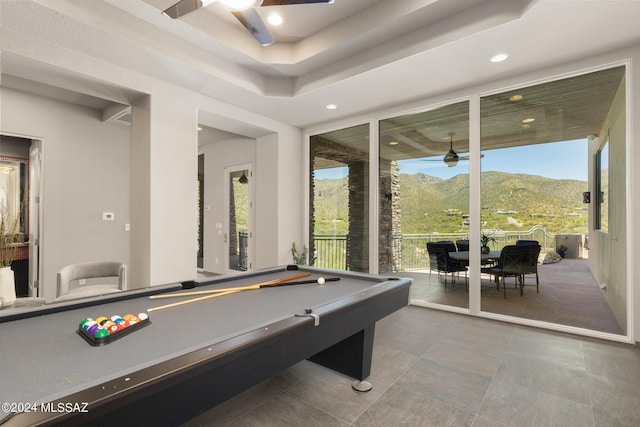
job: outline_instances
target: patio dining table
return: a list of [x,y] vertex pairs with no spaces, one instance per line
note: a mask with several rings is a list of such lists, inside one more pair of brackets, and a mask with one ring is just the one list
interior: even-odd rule
[[[470,252],[468,251],[457,251],[455,252],[449,252],[449,257],[455,260],[464,261],[469,262]],[[500,258],[501,251],[491,251],[488,253],[481,253],[481,260],[483,264],[492,260],[496,260]]]

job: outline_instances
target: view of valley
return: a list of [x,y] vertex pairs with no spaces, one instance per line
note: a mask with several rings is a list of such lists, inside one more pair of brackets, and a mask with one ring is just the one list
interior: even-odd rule
[[[552,179],[534,175],[514,174],[499,172],[483,172],[482,177],[482,230],[527,230],[536,225],[544,225],[548,233],[587,233],[588,218],[586,207],[582,202],[582,193],[587,191],[587,181],[563,179]],[[400,174],[400,199],[402,234],[412,234],[468,232],[468,225],[465,220],[468,213],[469,177],[466,173],[445,180],[421,173],[411,174]],[[315,235],[346,235],[348,231],[348,197],[347,178],[337,179],[319,179],[315,181]]]

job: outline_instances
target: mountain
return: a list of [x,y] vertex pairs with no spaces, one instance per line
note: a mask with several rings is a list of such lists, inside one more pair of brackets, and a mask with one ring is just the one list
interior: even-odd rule
[[[483,229],[526,230],[538,224],[546,226],[550,233],[581,233],[587,231],[587,212],[582,202],[582,193],[587,190],[587,182],[576,180],[558,180],[532,175],[497,172],[482,172],[481,177],[481,196]],[[469,228],[462,225],[465,215],[469,213],[469,175],[458,175],[446,180],[424,174],[400,174],[400,204],[403,234],[421,234],[433,232],[466,232]],[[332,233],[341,230],[346,233],[348,226],[348,200],[347,179],[315,180],[315,214],[317,234]]]

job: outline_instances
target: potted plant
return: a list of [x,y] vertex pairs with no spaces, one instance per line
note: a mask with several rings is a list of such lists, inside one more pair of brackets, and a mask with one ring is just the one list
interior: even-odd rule
[[[291,251],[293,259],[293,263],[297,265],[306,265],[307,261],[308,249],[304,244],[301,250],[297,248],[295,242],[292,243]],[[315,256],[310,261],[310,265],[313,265],[315,261]]]
[[556,249],[557,254],[562,258],[564,259],[566,255],[566,252],[568,248],[564,244],[560,244]]
[[19,220],[16,218],[11,218],[5,206],[1,206],[0,209],[0,307],[12,305],[16,299],[14,273],[10,266],[15,258],[19,249],[19,245],[22,241],[22,235],[19,229]]
[[489,243],[495,243],[496,241],[495,237],[493,235],[485,233],[481,233],[481,251],[484,255],[485,254],[489,253],[490,251]]

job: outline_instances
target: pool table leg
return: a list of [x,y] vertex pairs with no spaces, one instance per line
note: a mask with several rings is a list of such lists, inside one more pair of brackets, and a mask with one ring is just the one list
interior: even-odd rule
[[362,391],[367,391],[371,390],[372,386],[369,382],[363,381],[370,376],[375,327],[375,323],[313,356],[309,360],[316,363],[356,379],[352,386],[355,390]]

